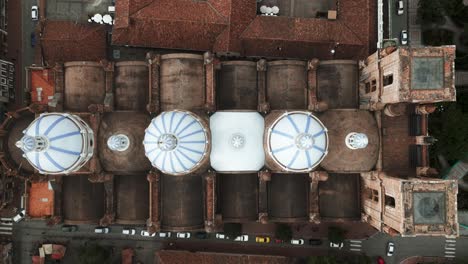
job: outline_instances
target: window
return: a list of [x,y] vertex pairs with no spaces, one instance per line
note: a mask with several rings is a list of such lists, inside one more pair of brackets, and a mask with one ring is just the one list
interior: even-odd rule
[[391,75],[387,75],[383,77],[383,86],[387,86],[392,84],[393,82],[393,74],[389,74]]
[[370,93],[371,92],[370,88],[370,84],[371,83],[367,82],[365,84],[365,93]]
[[375,202],[378,202],[379,200],[379,195],[377,190],[369,188],[368,189],[366,186],[365,191],[366,198]]
[[376,86],[376,81],[374,78],[371,83],[371,92],[372,92],[376,91],[377,85]]
[[395,208],[395,198],[387,195],[385,195],[385,205],[390,207]]

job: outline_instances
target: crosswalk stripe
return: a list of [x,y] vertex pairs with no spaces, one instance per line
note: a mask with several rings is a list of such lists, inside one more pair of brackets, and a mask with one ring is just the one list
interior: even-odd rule
[[0,231],[0,234],[5,235],[12,235],[12,232],[6,232]]
[[361,251],[361,249],[359,248],[352,248],[349,250],[354,251]]
[[362,247],[362,245],[358,244],[350,244],[351,247]]
[[456,240],[450,239],[446,239],[446,241],[451,242],[456,242]]
[[445,255],[446,258],[455,258],[455,256],[453,255]]
[[453,247],[445,247],[446,250],[451,250],[455,251],[457,249]]
[[350,242],[355,243],[362,243],[362,241],[360,240],[350,240]]

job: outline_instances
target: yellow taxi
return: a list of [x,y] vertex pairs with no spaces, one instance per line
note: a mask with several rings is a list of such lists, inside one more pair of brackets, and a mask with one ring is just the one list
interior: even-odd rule
[[268,237],[263,237],[257,236],[256,238],[256,242],[261,243],[270,243],[270,238]]

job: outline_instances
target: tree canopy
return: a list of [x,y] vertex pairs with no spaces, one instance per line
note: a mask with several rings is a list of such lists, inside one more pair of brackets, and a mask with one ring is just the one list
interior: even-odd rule
[[109,248],[104,247],[94,243],[92,244],[86,244],[80,247],[79,252],[79,263],[82,264],[109,264],[110,262],[111,253],[109,249]]

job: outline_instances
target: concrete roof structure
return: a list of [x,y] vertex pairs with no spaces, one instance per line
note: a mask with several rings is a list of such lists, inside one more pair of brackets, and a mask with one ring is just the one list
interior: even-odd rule
[[279,256],[271,256],[249,255],[240,255],[238,254],[234,255],[229,254],[209,253],[202,252],[194,253],[183,251],[162,250],[156,252],[155,257],[155,262],[163,264],[174,264],[195,263],[214,264],[218,263],[233,264],[239,263],[250,264],[286,264],[291,262],[290,258]]
[[245,0],[228,0],[216,1],[212,0],[199,2],[184,0],[171,1],[165,0],[147,0],[143,1],[129,0],[123,0],[116,3],[116,17],[112,40],[114,44],[151,47],[193,50],[210,51],[221,53],[233,53],[243,55],[256,56],[308,58],[331,58],[330,49],[336,49],[335,56],[346,59],[355,58],[363,58],[374,50],[376,40],[374,39],[376,27],[374,22],[376,7],[374,2],[367,0],[349,0],[341,1],[336,20],[332,20],[312,18],[297,18],[284,16],[272,17],[257,15],[257,9],[256,2]]

